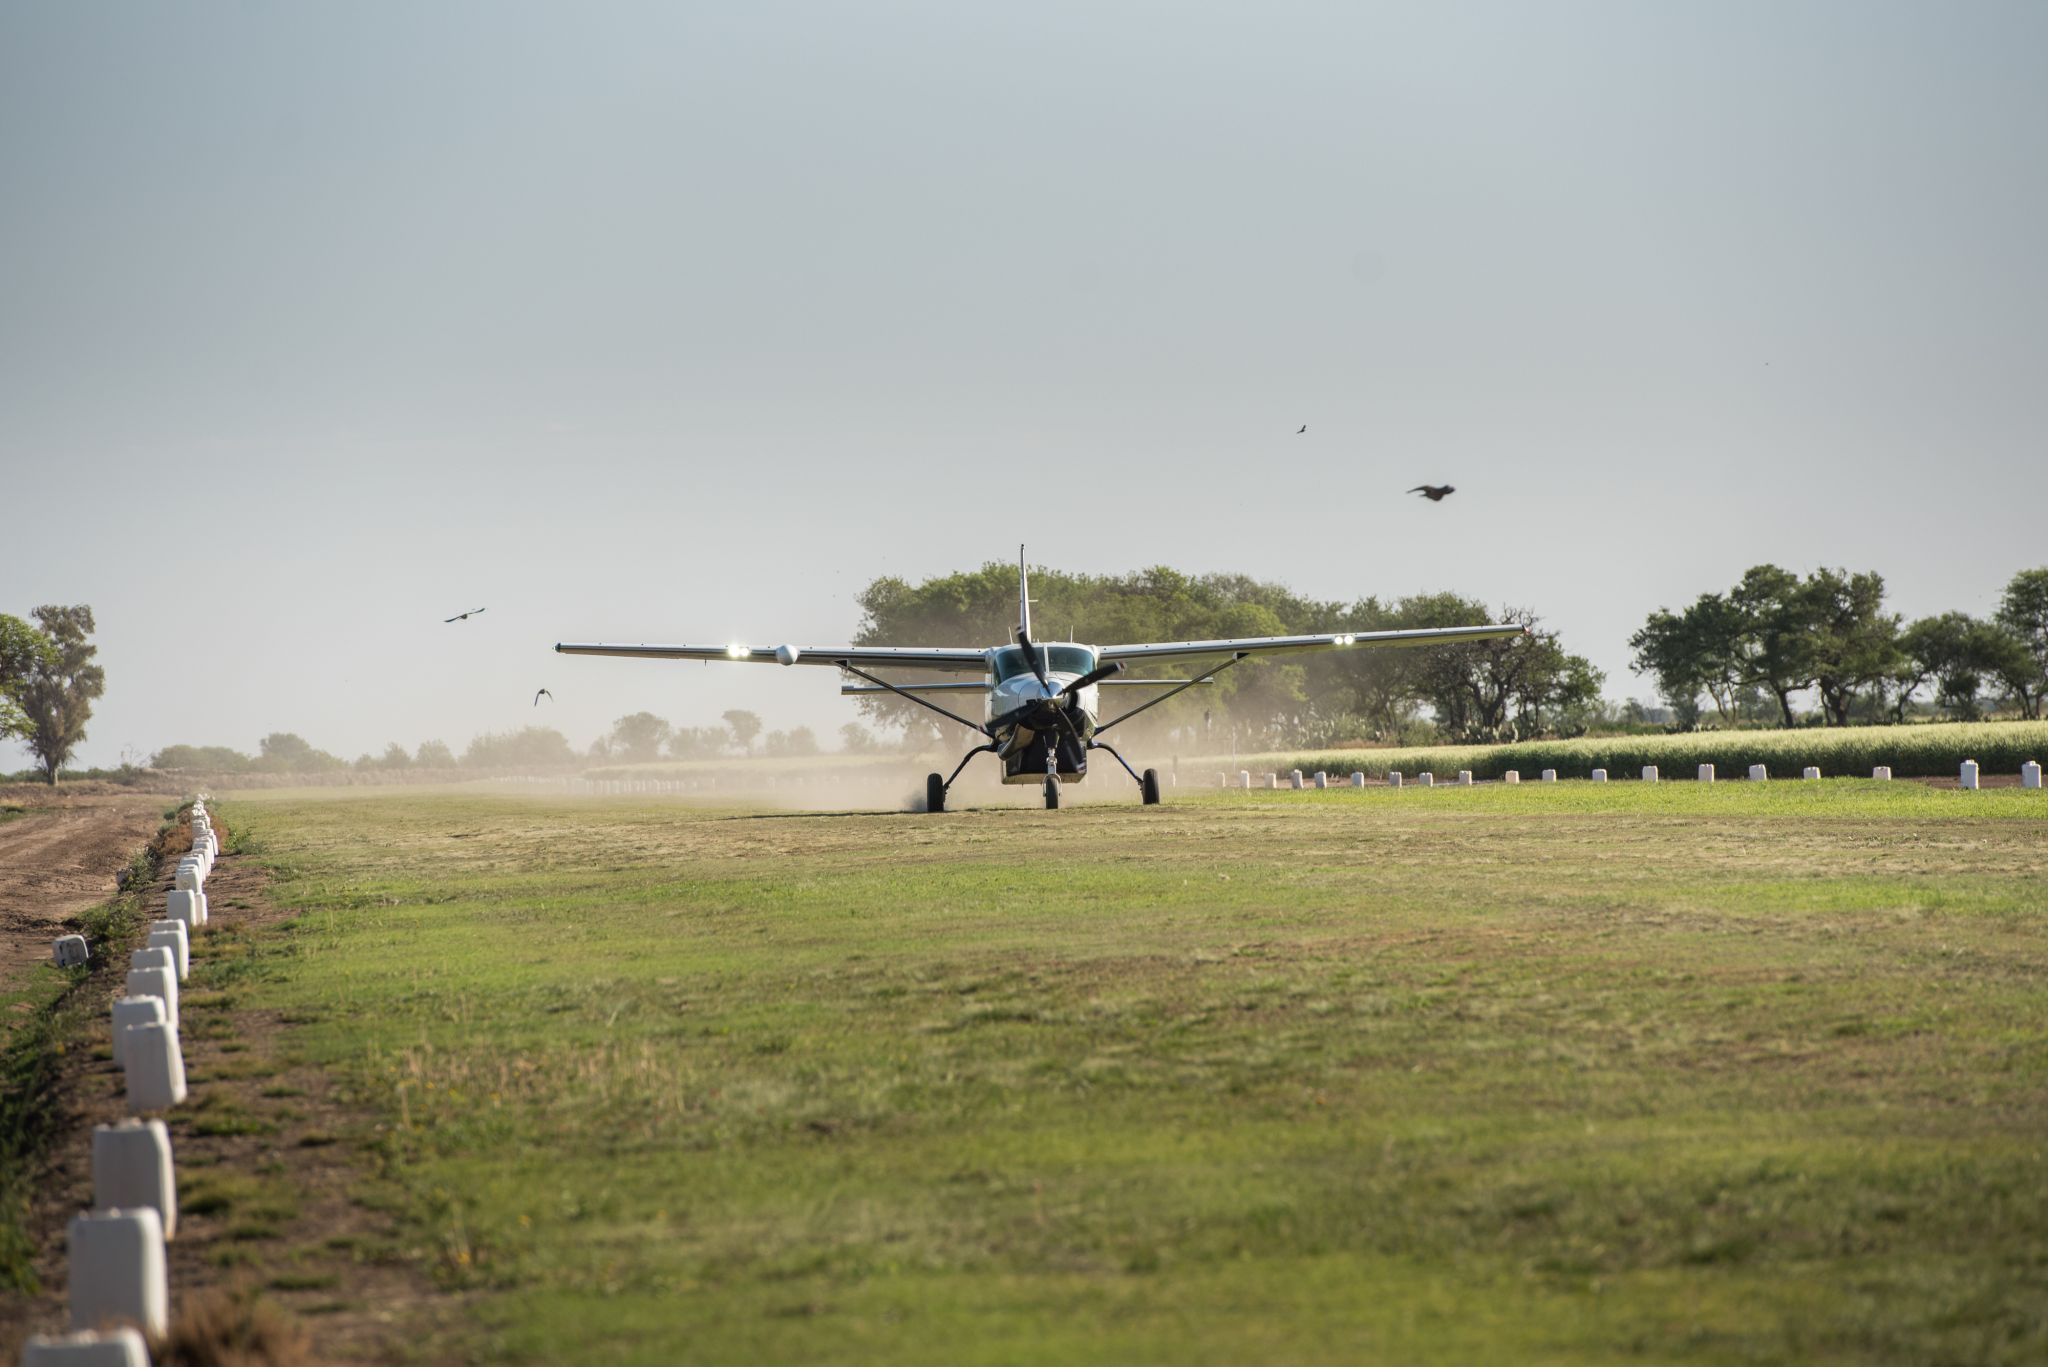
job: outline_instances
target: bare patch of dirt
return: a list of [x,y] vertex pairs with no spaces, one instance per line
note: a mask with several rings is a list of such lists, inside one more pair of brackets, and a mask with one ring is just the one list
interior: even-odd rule
[[[374,1363],[432,1361],[420,1348],[461,1312],[461,1299],[436,1288],[421,1255],[400,1242],[389,1193],[377,1179],[378,1128],[343,1097],[325,1072],[292,1052],[288,1020],[239,1004],[231,975],[223,987],[208,988],[197,964],[209,960],[228,963],[249,951],[252,934],[286,917],[268,902],[263,871],[231,852],[223,852],[206,884],[210,919],[193,944],[195,967],[179,1012],[190,1099],[163,1117],[170,1128],[179,1190],[179,1219],[168,1252],[173,1316],[205,1296],[213,1303],[270,1302],[306,1330],[321,1362]],[[66,1231],[71,1217],[92,1204],[91,1130],[126,1116],[123,1082],[104,1030],[65,1058],[62,1091],[67,1107],[65,1125],[40,1178],[31,1224],[42,1291],[34,1297],[0,1294],[0,1361],[13,1361],[28,1334],[61,1330],[66,1314]],[[92,982],[109,1000],[120,992],[120,974],[106,968]],[[189,829],[181,822],[161,838],[173,851],[190,845]],[[169,887],[168,873],[148,895],[157,904]]]
[[115,895],[119,873],[158,830],[164,805],[162,796],[128,793],[84,793],[65,788],[22,791],[15,787],[0,805],[24,808],[22,814],[0,822],[0,991],[17,985],[21,975],[51,958],[51,943],[79,913]]

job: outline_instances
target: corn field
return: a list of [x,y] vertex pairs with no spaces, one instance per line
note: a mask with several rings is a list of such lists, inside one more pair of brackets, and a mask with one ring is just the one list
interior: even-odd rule
[[1584,778],[1595,768],[1605,768],[1616,780],[1636,777],[1643,766],[1657,765],[1665,779],[1692,778],[1699,764],[1715,764],[1719,778],[1742,778],[1751,764],[1766,764],[1772,777],[1798,777],[1804,766],[1818,766],[1824,777],[1867,776],[1875,766],[1888,765],[1896,777],[1955,776],[1963,759],[1976,759],[1985,775],[2016,774],[2027,759],[2048,762],[2048,722],[1955,723],[1801,730],[1705,732],[1671,735],[1606,737],[1482,746],[1451,746],[1274,753],[1189,761],[1184,767],[1199,771],[1202,766],[1262,773],[1323,770],[1335,776],[1361,771],[1375,779],[1390,772],[1451,774],[1469,768],[1477,779],[1494,779],[1513,769],[1532,780],[1544,768],[1556,768],[1561,778]]

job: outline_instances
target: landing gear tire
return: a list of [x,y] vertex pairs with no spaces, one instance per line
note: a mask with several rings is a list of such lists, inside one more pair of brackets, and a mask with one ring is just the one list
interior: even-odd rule
[[1142,805],[1158,805],[1162,799],[1160,779],[1157,769],[1149,768],[1143,772],[1141,780]]
[[926,788],[926,810],[930,813],[943,813],[945,809],[947,787],[941,776],[935,772],[927,775]]
[[1044,783],[1044,793],[1045,809],[1050,810],[1057,810],[1060,806],[1060,785],[1056,777],[1049,774]]

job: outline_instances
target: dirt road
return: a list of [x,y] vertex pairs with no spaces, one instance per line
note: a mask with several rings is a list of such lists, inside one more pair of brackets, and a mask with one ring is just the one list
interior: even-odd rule
[[26,970],[50,958],[52,941],[67,919],[113,895],[118,874],[158,830],[166,798],[151,794],[75,795],[60,789],[45,796],[21,794],[17,788],[5,796],[6,805],[25,805],[25,813],[0,821],[0,994],[10,990]]

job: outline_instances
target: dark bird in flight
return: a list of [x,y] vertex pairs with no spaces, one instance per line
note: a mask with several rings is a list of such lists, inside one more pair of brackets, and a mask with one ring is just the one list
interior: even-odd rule
[[536,691],[533,702],[533,706],[537,707],[541,697],[546,696],[551,702],[553,699],[551,692],[544,687]]
[[1419,493],[1434,503],[1439,502],[1456,491],[1453,485],[1436,486],[1424,485],[1412,489],[1406,492]]
[[487,609],[480,607],[444,620],[444,624],[465,620],[473,615],[482,613]]
[[1305,433],[1307,429],[1306,424],[1303,424],[1298,430],[1297,435]]

